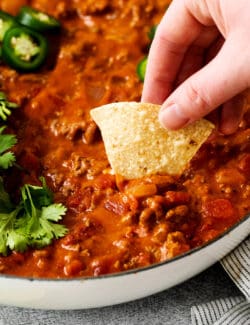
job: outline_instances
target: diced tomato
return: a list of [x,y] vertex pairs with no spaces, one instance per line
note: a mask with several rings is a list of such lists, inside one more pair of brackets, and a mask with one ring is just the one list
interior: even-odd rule
[[105,201],[105,208],[110,211],[111,211],[116,214],[121,215],[123,215],[129,212],[130,211],[134,211],[136,210],[138,206],[138,202],[137,201],[134,197],[122,194],[118,193],[120,194],[116,194],[110,198]]
[[69,197],[67,201],[69,208],[75,209],[76,208],[80,205],[82,199],[82,195],[80,193],[76,193],[78,194],[75,194]]
[[115,177],[114,175],[106,174],[101,174],[96,178],[94,182],[94,186],[99,189],[102,189],[115,188]]
[[67,203],[68,207],[79,212],[79,211],[83,211],[89,209],[91,205],[92,201],[93,193],[93,188],[89,187],[88,187],[83,190],[76,191],[73,195],[68,197]]
[[236,214],[236,212],[231,202],[227,199],[216,199],[214,200],[208,201],[203,204],[202,209],[203,214],[207,217],[209,217],[221,219],[233,218]]

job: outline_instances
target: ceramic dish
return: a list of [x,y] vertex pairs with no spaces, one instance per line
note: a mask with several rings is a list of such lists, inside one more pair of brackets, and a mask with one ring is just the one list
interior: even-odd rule
[[[4,245],[0,245],[0,304],[24,307],[50,309],[72,309],[101,307],[138,299],[169,288],[186,280],[210,266],[229,252],[250,233],[250,216],[236,222],[250,210],[250,188],[249,184],[250,156],[250,99],[246,101],[246,112],[237,134],[211,137],[194,159],[181,178],[167,175],[152,175],[146,178],[127,180],[112,172],[99,131],[90,116],[90,110],[108,103],[124,101],[140,101],[148,53],[157,26],[171,0],[88,1],[46,0],[0,0],[0,7],[10,29],[3,39],[5,60],[0,64],[1,88],[1,100],[9,107],[16,107],[7,123],[5,132],[16,136],[17,142],[13,150],[17,164],[5,174],[6,160],[0,173],[1,205],[4,215],[2,222]],[[44,26],[44,12],[60,20],[53,32],[35,35],[32,28],[36,28],[40,18]],[[46,223],[37,231],[38,217],[52,221],[59,220],[65,209],[61,206],[49,209],[53,202],[62,204],[68,209],[61,222],[67,229],[53,225],[54,232]],[[30,11],[37,19],[36,24],[25,29],[16,27],[16,22],[23,23],[23,14],[29,15]],[[26,52],[19,53],[19,40],[30,43]],[[32,4],[33,8],[20,8],[21,4]],[[47,185],[54,194],[54,202],[47,190]],[[8,154],[8,163],[13,164],[13,156]],[[43,54],[37,65],[37,55],[32,52]],[[8,149],[12,150],[13,141],[9,141]],[[46,60],[48,42],[50,51]],[[39,195],[30,195],[38,190]],[[62,26],[61,33],[58,28],[58,24]],[[11,55],[7,58],[9,48]]]
[[0,300],[1,304],[28,308],[51,309],[80,309],[101,307],[130,301],[144,297],[164,290],[174,286],[194,276],[207,268],[227,254],[243,240],[250,232],[250,215],[248,215],[237,224],[219,237],[203,246],[190,251],[182,255],[162,263],[157,264],[144,268],[112,275],[107,275],[96,277],[88,277],[69,280],[35,279],[7,276],[0,276],[0,282],[1,291]]

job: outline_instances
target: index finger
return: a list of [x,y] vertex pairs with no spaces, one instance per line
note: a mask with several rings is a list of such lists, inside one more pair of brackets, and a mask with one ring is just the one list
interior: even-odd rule
[[172,90],[179,70],[184,57],[189,47],[197,38],[202,30],[202,26],[190,13],[183,0],[176,0],[172,2],[161,21],[158,27],[150,49],[144,84],[142,96],[142,101],[160,104],[166,99]]

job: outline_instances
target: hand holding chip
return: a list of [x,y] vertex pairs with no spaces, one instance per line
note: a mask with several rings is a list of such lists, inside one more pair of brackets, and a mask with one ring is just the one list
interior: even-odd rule
[[[173,0],[157,29],[150,51],[143,92],[142,101],[162,104],[159,116],[162,125],[170,129],[178,129],[214,111],[218,118],[220,131],[225,134],[233,133],[237,128],[243,114],[243,96],[240,94],[250,86],[250,56],[249,37],[250,23],[249,16],[250,4],[249,0],[206,0],[202,1],[198,0]],[[213,110],[221,106],[220,110]]]

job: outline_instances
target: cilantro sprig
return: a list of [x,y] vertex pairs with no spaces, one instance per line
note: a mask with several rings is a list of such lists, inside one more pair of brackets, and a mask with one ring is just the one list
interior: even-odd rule
[[53,239],[57,239],[64,236],[67,232],[67,228],[63,225],[58,223],[66,213],[66,208],[60,203],[53,203],[53,197],[51,192],[47,186],[44,178],[41,178],[42,186],[35,186],[27,184],[21,188],[21,198],[19,204],[15,205],[11,202],[9,194],[5,191],[2,178],[0,178],[0,254],[7,255],[10,250],[15,250],[20,252],[24,252],[29,247],[41,248],[52,243]]
[[[15,250],[23,253],[29,247],[41,248],[52,243],[53,240],[64,236],[67,232],[67,228],[63,225],[57,223],[66,214],[66,208],[60,203],[53,203],[53,197],[52,193],[47,186],[44,177],[40,178],[42,186],[37,186],[26,184],[20,189],[20,200],[18,204],[13,203],[8,192],[4,188],[3,178],[0,176],[0,250],[0,254],[7,255],[10,250]],[[0,175],[11,166],[15,165],[15,156],[11,150],[13,146],[18,142],[15,135],[3,133],[7,126],[0,126]],[[8,101],[6,95],[0,91],[0,120],[5,121],[11,113],[11,109],[18,107],[18,105]]]
[[17,108],[19,105],[13,102],[8,101],[6,96],[4,92],[0,91],[0,118],[4,121],[6,121],[9,115],[11,115],[11,111],[13,108]]
[[7,169],[13,165],[15,161],[15,157],[13,153],[9,151],[7,150],[9,150],[16,144],[17,140],[15,136],[11,134],[3,134],[3,132],[6,127],[5,126],[1,126],[3,127],[0,127],[0,168],[3,169]]

